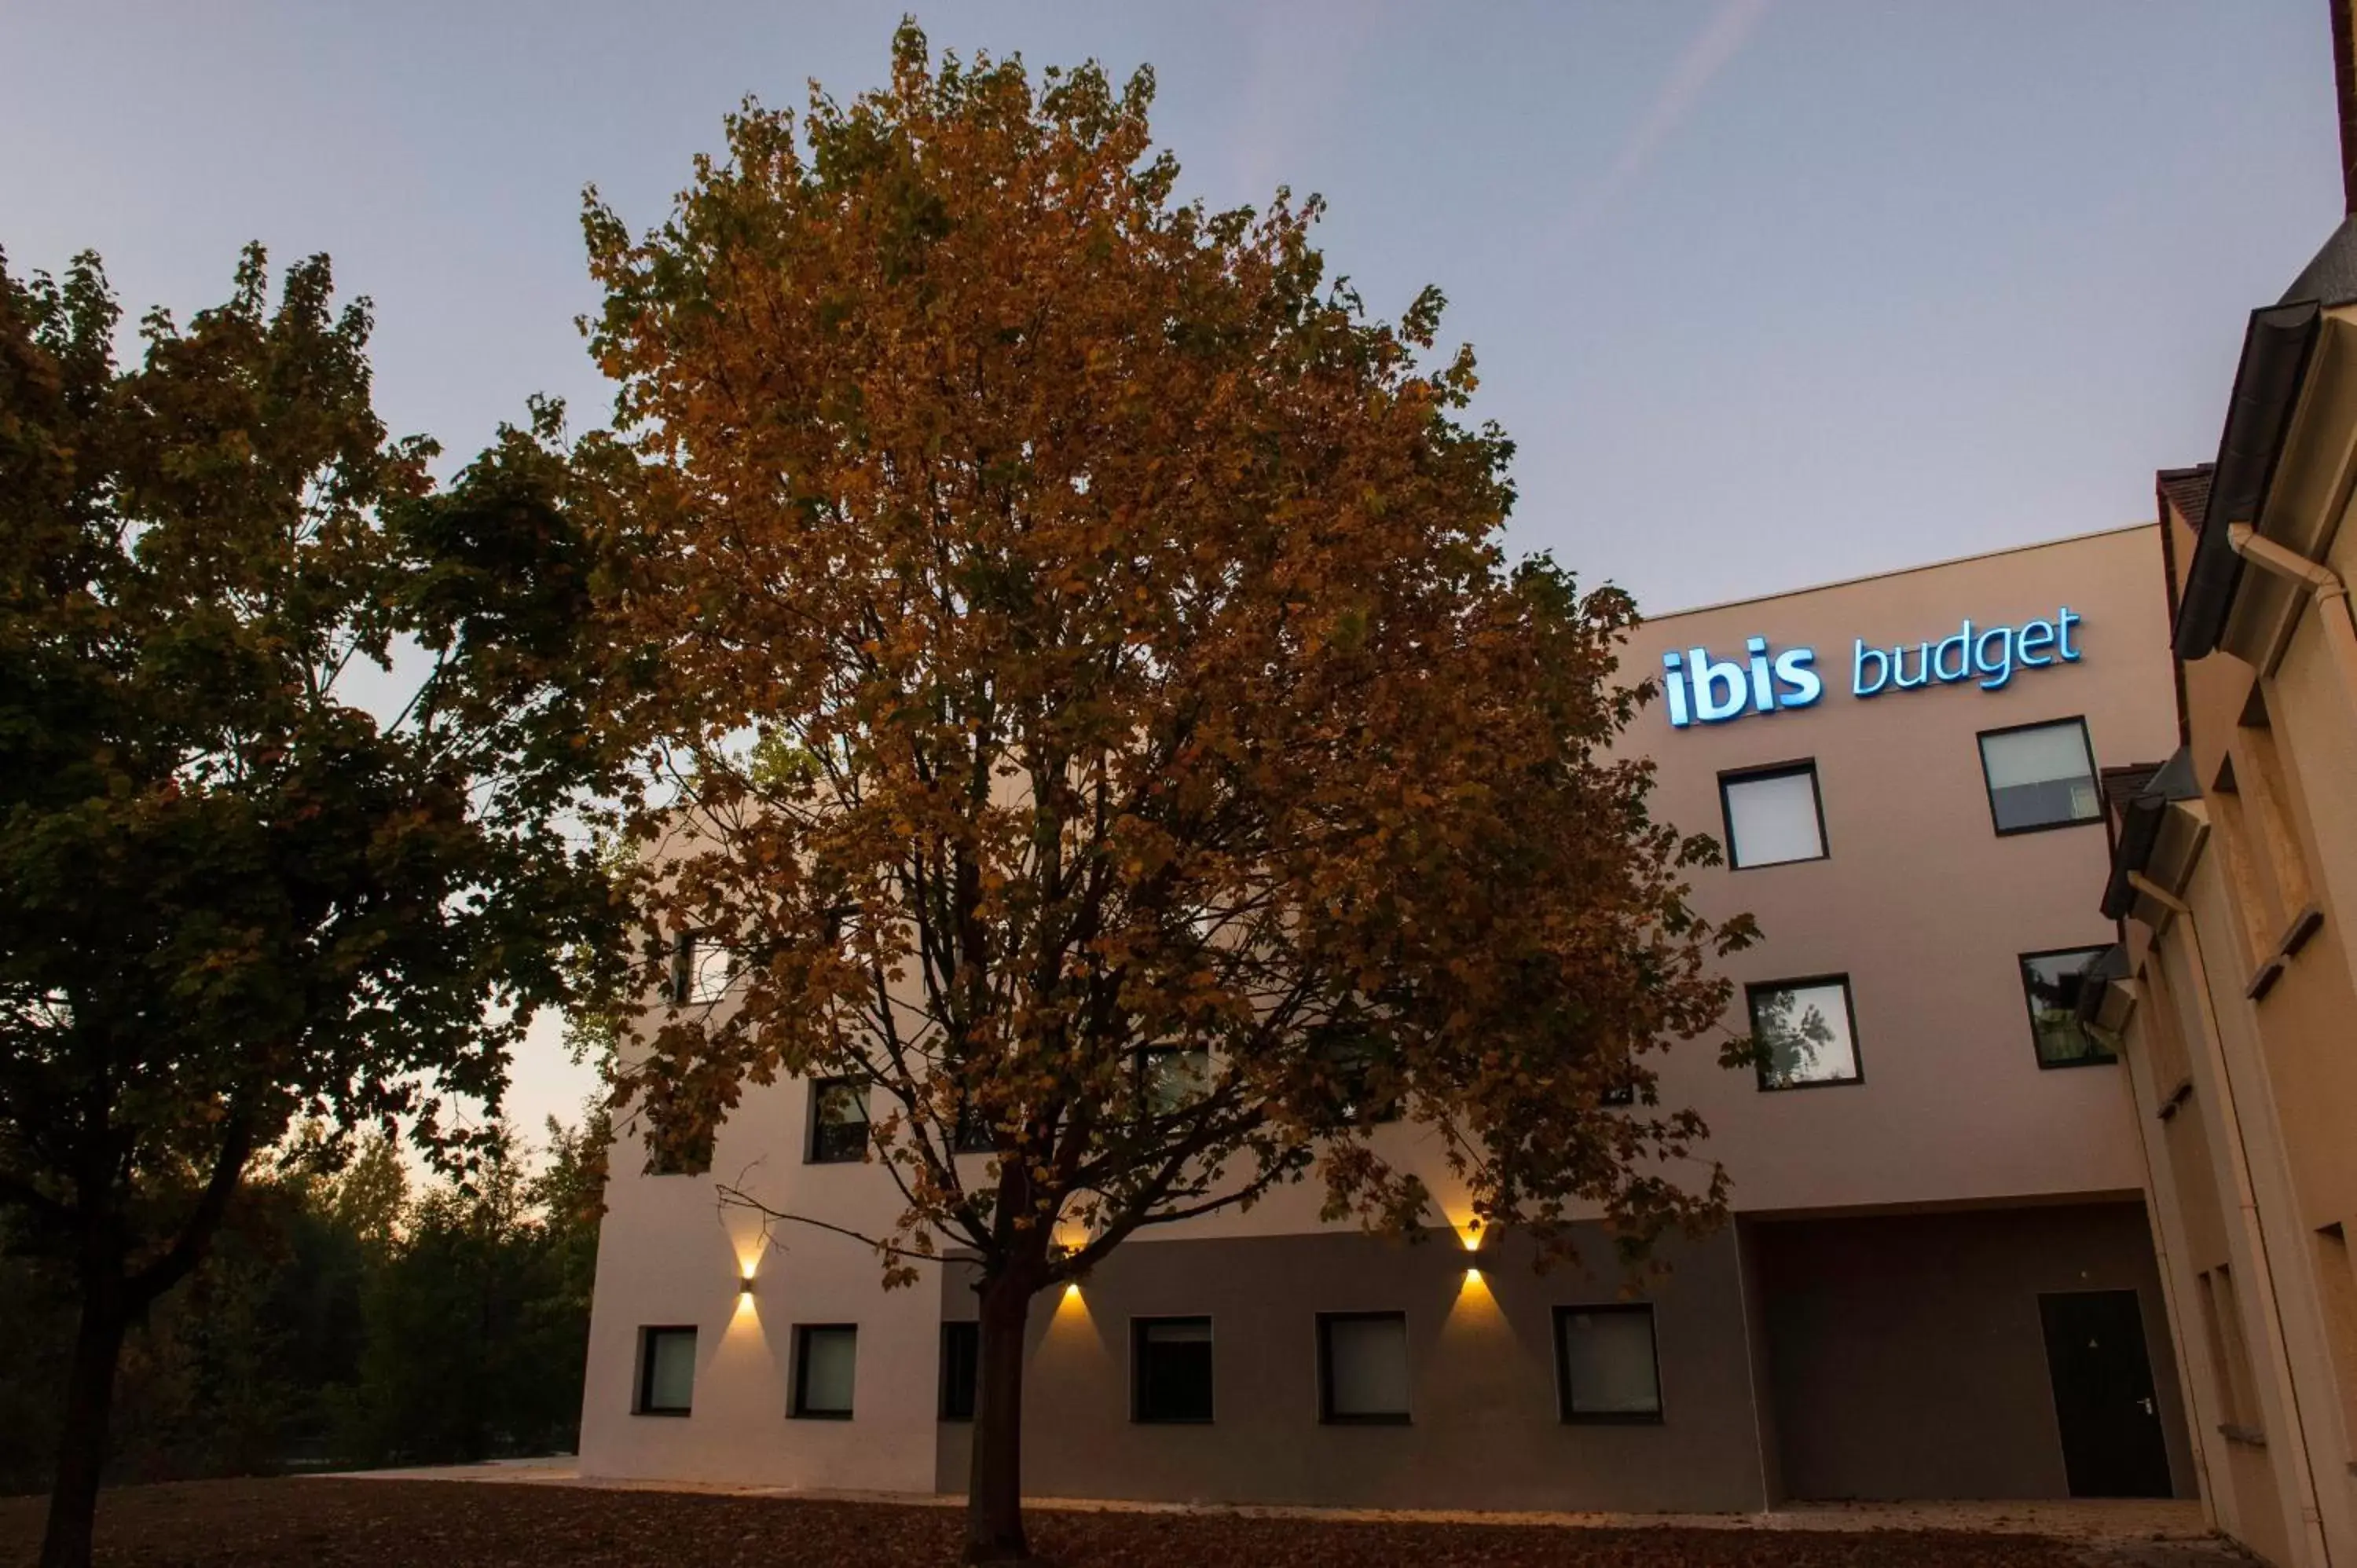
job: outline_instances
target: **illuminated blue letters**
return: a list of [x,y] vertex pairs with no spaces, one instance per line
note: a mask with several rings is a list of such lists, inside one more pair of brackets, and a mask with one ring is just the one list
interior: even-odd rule
[[[1858,698],[1972,681],[1992,693],[2006,688],[2018,671],[2079,661],[2083,650],[2072,639],[2084,618],[2064,606],[2053,619],[2036,619],[2015,626],[1978,627],[1967,618],[1953,635],[1884,648],[1854,639],[1851,693]],[[1803,647],[1772,653],[1767,637],[1747,638],[1742,661],[1717,659],[1701,646],[1663,653],[1664,692],[1672,727],[1724,723],[1744,714],[1813,705],[1824,693],[1824,680],[1814,671],[1814,650]]]
[[1703,723],[1718,723],[1733,718],[1744,711],[1750,694],[1744,667],[1732,661],[1715,661],[1705,650],[1698,647],[1689,650],[1687,657],[1695,716]]
[[2034,619],[2018,628],[2000,626],[1976,629],[1968,618],[1955,634],[1933,642],[1900,644],[1887,650],[1856,639],[1853,656],[1853,695],[1869,698],[1888,689],[1909,690],[1974,680],[1986,692],[2005,689],[2018,669],[2044,668],[2057,662],[2077,662],[2083,651],[2072,642],[2072,633],[2084,618],[2064,606],[2054,620]]
[[1721,724],[1749,712],[1766,714],[1778,708],[1804,707],[1819,701],[1824,684],[1813,670],[1813,650],[1792,649],[1770,655],[1767,639],[1754,636],[1746,642],[1746,663],[1714,659],[1704,647],[1665,653],[1663,682],[1669,718],[1674,727],[1684,728],[1695,722]]

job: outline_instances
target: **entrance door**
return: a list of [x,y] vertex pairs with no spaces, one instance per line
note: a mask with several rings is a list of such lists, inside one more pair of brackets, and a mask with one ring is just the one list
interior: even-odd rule
[[2070,1492],[2072,1497],[2166,1497],[2172,1494],[2166,1449],[2136,1291],[2123,1290],[2040,1294],[2039,1298],[2047,1355]]

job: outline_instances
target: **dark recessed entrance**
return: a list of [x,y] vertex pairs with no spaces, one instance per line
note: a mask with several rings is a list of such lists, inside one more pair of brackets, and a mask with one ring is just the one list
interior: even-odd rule
[[2167,1453],[2136,1292],[2118,1290],[2045,1294],[2039,1296],[2047,1357],[2070,1491],[2072,1497],[2167,1497],[2172,1494]]

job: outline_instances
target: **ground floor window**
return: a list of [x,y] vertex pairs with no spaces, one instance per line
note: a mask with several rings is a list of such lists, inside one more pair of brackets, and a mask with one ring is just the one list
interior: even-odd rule
[[634,1408],[640,1414],[684,1416],[690,1413],[694,1377],[696,1330],[691,1326],[651,1326],[640,1329],[639,1373]]
[[1662,1420],[1663,1412],[1652,1305],[1649,1303],[1617,1304],[1557,1307],[1555,1316],[1559,1394],[1563,1417],[1566,1422],[1651,1422]]
[[1209,1316],[1140,1318],[1133,1322],[1134,1420],[1142,1423],[1208,1423],[1213,1418],[1212,1324]]
[[1317,1320],[1322,1421],[1340,1423],[1396,1423],[1409,1421],[1409,1378],[1405,1316],[1396,1313],[1321,1314]]
[[940,1418],[945,1421],[969,1422],[974,1418],[978,1382],[979,1322],[960,1321],[942,1324],[940,1394]]
[[856,1327],[849,1325],[810,1325],[796,1327],[792,1414],[797,1418],[848,1419],[853,1415],[856,1349]]

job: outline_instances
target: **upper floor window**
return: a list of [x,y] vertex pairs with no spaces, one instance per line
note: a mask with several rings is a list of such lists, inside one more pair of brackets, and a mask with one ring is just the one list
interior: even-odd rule
[[987,1154],[996,1152],[997,1145],[996,1131],[989,1121],[970,1103],[960,1102],[951,1132],[951,1152],[957,1155]]
[[1857,1046],[1854,1014],[1847,977],[1840,975],[1748,985],[1747,994],[1753,1032],[1760,1051],[1757,1071],[1762,1090],[1862,1081],[1862,1069]]
[[1556,1307],[1555,1318],[1559,1396],[1562,1417],[1566,1422],[1659,1422],[1663,1410],[1652,1306],[1649,1302]]
[[1209,1051],[1171,1047],[1148,1047],[1138,1049],[1135,1058],[1139,1093],[1146,1114],[1158,1117],[1174,1114],[1203,1098],[1211,1086]]
[[1738,869],[1824,858],[1827,854],[1821,798],[1813,760],[1720,776],[1720,785],[1730,867]]
[[2086,970],[2109,949],[2095,947],[2023,954],[2019,961],[2039,1062],[2042,1069],[2115,1061],[2114,1055],[2090,1036],[2079,1019],[2077,1009]]
[[688,931],[677,936],[673,955],[673,990],[674,1002],[682,1005],[705,1004],[718,1001],[735,982],[738,968],[737,952],[702,933]]
[[1313,1077],[1308,1088],[1309,1103],[1335,1126],[1369,1126],[1398,1120],[1403,1109],[1396,1085],[1397,1070],[1385,1061],[1381,1045],[1364,1035],[1344,1035],[1312,1043],[1306,1065]]
[[848,1078],[813,1079],[811,1088],[810,1128],[806,1158],[808,1163],[834,1163],[861,1160],[868,1143],[867,1085],[860,1080]]
[[2073,718],[1983,733],[1978,738],[1993,820],[1998,834],[2007,834],[2100,821],[2102,809],[2084,719]]
[[683,1415],[690,1414],[695,1368],[696,1330],[691,1326],[651,1326],[640,1330],[640,1361],[634,1409],[640,1414]]

